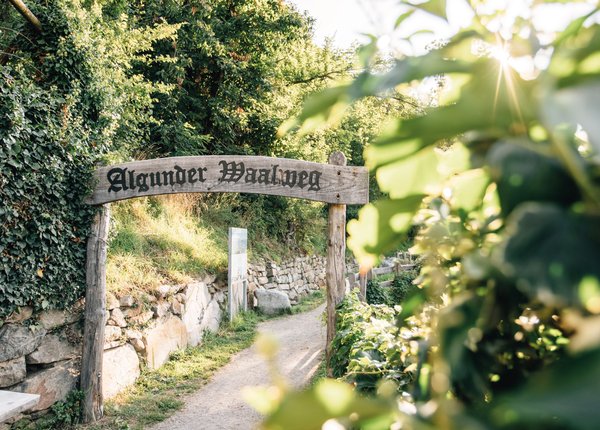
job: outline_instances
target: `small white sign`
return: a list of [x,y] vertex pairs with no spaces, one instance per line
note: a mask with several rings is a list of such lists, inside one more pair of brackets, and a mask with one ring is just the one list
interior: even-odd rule
[[247,287],[248,283],[247,276],[247,229],[237,228],[229,228],[228,288],[229,316],[231,321],[238,312],[247,310]]

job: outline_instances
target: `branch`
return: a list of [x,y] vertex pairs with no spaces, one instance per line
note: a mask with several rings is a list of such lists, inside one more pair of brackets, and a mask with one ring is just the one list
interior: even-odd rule
[[318,75],[315,75],[307,78],[294,80],[289,83],[291,84],[305,84],[313,81],[322,79],[331,78],[335,75],[340,74],[351,71],[353,69],[349,68],[343,68],[345,69],[341,69],[332,71]]
[[41,24],[37,17],[32,13],[22,0],[9,0],[10,2],[24,18],[30,22],[35,28],[40,33],[42,29]]

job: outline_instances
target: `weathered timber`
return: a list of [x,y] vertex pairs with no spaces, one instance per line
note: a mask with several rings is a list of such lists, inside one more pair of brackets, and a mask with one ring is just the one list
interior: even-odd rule
[[358,276],[359,276],[359,297],[362,302],[366,302],[367,281],[367,277],[366,274],[361,272]]
[[82,361],[81,370],[81,389],[84,395],[83,404],[83,418],[85,422],[92,422],[101,418],[103,414],[102,373],[102,363],[104,340],[104,327],[106,308],[106,263],[107,243],[110,215],[110,205],[102,205],[97,213],[87,245],[86,282],[85,317]]
[[[346,205],[340,204],[330,204],[329,209],[328,232],[328,242],[326,272],[327,296],[327,325],[326,350],[327,372],[330,377],[332,376],[332,370],[330,361],[332,353],[331,349],[336,330],[336,307],[343,300],[345,293],[345,258],[346,240],[345,236],[346,216]],[[335,166],[345,166],[346,162],[346,158],[342,152],[335,152],[329,157],[329,162]]]
[[234,192],[275,195],[313,200],[334,204],[366,204],[368,200],[368,170],[363,167],[325,164],[289,159],[255,156],[200,156],[176,157],[139,161],[99,168],[95,173],[95,189],[88,202],[95,205],[136,197],[177,193],[214,192]]
[[390,267],[381,267],[373,268],[372,270],[372,274],[374,277],[386,274],[389,274],[395,271],[393,266],[388,266]]

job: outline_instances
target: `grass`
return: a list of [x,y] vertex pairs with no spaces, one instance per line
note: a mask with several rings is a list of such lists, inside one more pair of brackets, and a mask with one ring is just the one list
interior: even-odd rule
[[[164,420],[183,407],[184,397],[202,387],[218,369],[226,365],[235,354],[253,344],[257,331],[257,323],[270,318],[253,312],[240,313],[232,322],[224,323],[217,334],[207,333],[201,345],[173,353],[169,362],[159,369],[144,371],[134,385],[110,401],[105,404],[105,417],[99,422],[85,426],[81,425],[77,429],[96,430],[118,429],[123,430],[138,430]],[[324,295],[321,290],[301,298],[300,303],[291,309],[294,314],[314,309],[324,302]]]
[[[248,227],[250,261],[265,259],[277,261],[290,253],[289,247],[276,238],[260,220],[245,219],[228,200],[207,200],[206,196],[198,194],[180,194],[127,200],[113,204],[107,262],[107,290],[120,295],[127,294],[138,295],[149,292],[162,284],[175,284],[186,283],[209,274],[227,274],[228,226]],[[315,227],[314,238],[324,236],[316,233],[319,229]]]

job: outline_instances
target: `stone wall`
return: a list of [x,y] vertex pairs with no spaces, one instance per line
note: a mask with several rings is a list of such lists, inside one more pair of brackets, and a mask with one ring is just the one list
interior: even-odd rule
[[285,260],[278,264],[274,262],[270,262],[254,264],[250,264],[248,269],[249,295],[249,304],[252,304],[255,289],[278,290],[286,294],[289,298],[292,304],[296,304],[301,296],[308,294],[325,286],[326,266],[326,257],[316,256],[295,257],[291,259]]
[[[200,281],[179,285],[163,285],[142,297],[107,294],[107,304],[103,366],[103,391],[105,399],[111,398],[135,381],[144,367],[155,369],[161,366],[175,350],[200,344],[205,331],[217,331],[222,318],[226,314],[227,285],[225,280],[217,280],[214,275]],[[83,301],[67,311],[48,310],[35,315],[30,308],[22,308],[20,313],[10,316],[0,328],[0,389],[41,394],[40,402],[31,412],[43,411],[64,398],[78,384],[83,335]],[[302,296],[325,285],[325,258],[316,256],[291,258],[278,264],[267,262],[249,265],[249,307],[254,305],[254,290],[259,289],[278,290],[284,292],[294,304]]]

